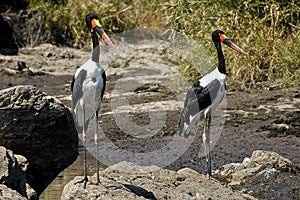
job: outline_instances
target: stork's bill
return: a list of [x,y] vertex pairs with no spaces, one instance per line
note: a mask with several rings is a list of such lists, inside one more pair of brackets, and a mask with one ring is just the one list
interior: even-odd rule
[[225,34],[220,34],[220,41],[222,42],[234,50],[242,54],[246,55],[248,54],[239,47],[235,44],[229,39],[227,37]]
[[100,20],[94,19],[93,18],[91,22],[92,28],[92,30],[95,30],[101,37],[110,47],[115,48],[115,46],[104,31],[101,27],[102,27],[99,21]]

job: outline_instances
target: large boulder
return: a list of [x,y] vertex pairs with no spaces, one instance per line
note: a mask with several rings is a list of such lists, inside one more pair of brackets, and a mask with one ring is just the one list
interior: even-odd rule
[[186,200],[211,199],[246,200],[252,200],[257,199],[249,195],[245,194],[238,191],[234,191],[229,187],[223,185],[206,179],[204,176],[193,170],[188,168],[181,169],[177,172],[153,166],[141,166],[126,162],[122,162],[109,167],[100,173],[100,180],[103,186],[95,185],[96,179],[95,175],[91,177],[87,185],[86,189],[83,189],[83,184],[75,182],[83,178],[81,177],[76,177],[64,187],[61,199],[65,200],[78,199],[84,200],[95,199],[100,200],[109,199],[113,200],[126,199],[135,200],[152,199],[150,200],[159,199]]
[[1,29],[0,34],[0,54],[7,55],[17,55],[18,53],[18,47],[16,42],[13,24],[14,24],[12,19],[8,16],[4,16],[0,14],[0,25]]
[[30,186],[39,194],[43,191],[56,176],[65,168],[74,162],[78,155],[78,136],[74,124],[70,110],[66,107],[57,99],[52,97],[32,86],[27,85],[23,86],[17,86],[0,91],[0,145],[4,146],[12,150],[17,154],[23,155],[27,158],[29,163],[26,173],[26,178]]
[[18,53],[18,46],[21,46],[25,38],[22,38],[23,33],[25,29],[29,26],[24,26],[25,20],[20,18],[21,14],[28,7],[29,3],[29,1],[25,0],[1,0],[0,3],[0,25],[1,29],[0,34],[0,54],[7,55],[17,55]]
[[12,151],[8,150],[4,147],[0,146],[0,181],[1,179],[0,186],[0,193],[0,197],[6,199],[38,199],[36,192],[27,184],[25,175],[27,168],[28,163],[26,158],[20,155],[14,155]]

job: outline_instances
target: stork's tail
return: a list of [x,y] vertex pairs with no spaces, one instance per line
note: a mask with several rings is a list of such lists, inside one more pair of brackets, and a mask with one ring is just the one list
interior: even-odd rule
[[178,132],[179,136],[182,136],[187,137],[190,133],[191,130],[190,125],[190,115],[189,108],[187,105],[183,110],[181,114],[180,119],[178,125]]

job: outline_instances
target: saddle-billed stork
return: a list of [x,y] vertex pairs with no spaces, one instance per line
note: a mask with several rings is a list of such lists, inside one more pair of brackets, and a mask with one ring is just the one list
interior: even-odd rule
[[179,135],[183,135],[187,137],[190,133],[192,126],[196,124],[199,114],[203,113],[205,121],[203,134],[202,139],[204,144],[206,157],[207,169],[207,173],[206,178],[217,181],[217,180],[212,177],[211,167],[210,148],[210,129],[212,112],[222,101],[225,94],[226,84],[226,79],[227,77],[226,72],[225,59],[221,47],[221,43],[225,44],[234,50],[242,54],[248,54],[245,52],[225,36],[224,32],[220,30],[217,30],[212,33],[212,40],[215,46],[217,51],[218,61],[218,66],[212,71],[200,79],[195,82],[192,87],[188,90],[181,115],[179,123]]
[[96,162],[97,184],[100,184],[99,172],[98,149],[98,115],[99,111],[102,101],[105,90],[106,82],[106,76],[105,71],[101,65],[99,64],[100,50],[99,42],[97,32],[107,44],[113,48],[115,48],[114,44],[110,40],[107,35],[101,27],[97,16],[93,14],[88,14],[86,17],[86,24],[91,34],[93,46],[92,58],[87,60],[81,67],[77,69],[75,74],[71,85],[72,93],[72,105],[73,117],[76,124],[77,130],[82,132],[82,137],[84,148],[84,179],[79,181],[76,183],[80,183],[84,182],[84,188],[86,188],[86,184],[88,180],[87,174],[86,151],[86,132],[88,128],[90,120],[94,118],[95,119],[96,127],[94,137],[96,156]]

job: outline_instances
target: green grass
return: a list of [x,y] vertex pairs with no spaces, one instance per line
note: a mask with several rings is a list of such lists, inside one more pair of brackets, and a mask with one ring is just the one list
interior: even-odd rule
[[[45,41],[60,44],[67,44],[74,47],[81,48],[89,47],[90,38],[85,26],[84,17],[89,12],[97,14],[104,28],[108,34],[117,33],[139,27],[158,27],[173,28],[188,35],[205,47],[213,59],[216,60],[215,50],[211,40],[211,33],[216,29],[221,29],[239,46],[247,52],[248,56],[241,55],[224,47],[224,52],[228,69],[229,79],[229,86],[240,89],[267,86],[275,87],[284,86],[299,86],[300,78],[300,35],[300,1],[296,0],[287,1],[281,0],[247,0],[243,1],[233,0],[174,0],[170,1],[162,0],[134,1],[108,0],[104,1],[92,0],[88,1],[70,0],[31,0],[27,14],[29,19],[40,19],[42,30],[38,33],[48,37],[33,37],[27,40],[32,46]],[[192,81],[198,78],[198,74],[190,64],[183,62],[181,72],[187,76]]]
[[243,89],[251,87],[264,86],[278,86],[299,85],[300,76],[299,59],[299,55],[300,46],[296,44],[300,42],[299,38],[300,28],[299,20],[300,2],[296,1],[273,1],[275,0],[261,1],[247,0],[243,2],[231,0],[223,1],[194,1],[176,0],[171,4],[166,3],[164,7],[165,26],[170,26],[183,31],[190,35],[202,45],[209,49],[211,55],[215,56],[214,47],[210,41],[212,31],[216,29],[221,29],[239,46],[249,53],[249,56],[243,56],[224,48],[224,52],[228,68],[229,77],[228,81],[230,85]]

